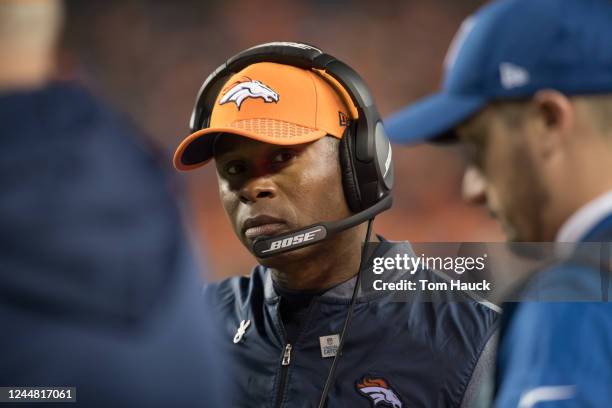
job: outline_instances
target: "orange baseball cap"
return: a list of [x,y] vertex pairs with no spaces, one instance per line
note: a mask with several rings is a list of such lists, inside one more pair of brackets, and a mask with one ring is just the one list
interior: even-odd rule
[[266,62],[261,62],[249,66],[232,76],[226,83],[217,97],[211,114],[210,127],[199,130],[186,137],[179,145],[174,155],[174,165],[177,169],[185,171],[197,168],[207,163],[214,156],[213,145],[216,136],[223,133],[235,134],[263,142],[278,145],[293,145],[314,141],[328,135],[341,139],[349,120],[357,118],[357,112],[346,90],[333,78],[321,71],[304,69],[288,65]]

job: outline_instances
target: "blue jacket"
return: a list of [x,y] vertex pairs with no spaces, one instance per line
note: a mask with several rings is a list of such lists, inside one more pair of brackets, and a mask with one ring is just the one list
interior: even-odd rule
[[76,84],[57,83],[40,90],[0,94],[0,232],[0,386],[76,386],[77,403],[63,406],[106,407],[189,407],[220,406],[214,398],[219,386],[215,381],[221,376],[215,354],[209,349],[210,321],[202,306],[199,270],[188,249],[176,206],[168,190],[168,179],[134,128]]
[[[573,259],[538,273],[524,288],[524,297],[538,290],[538,296],[590,299],[594,301],[572,302],[528,302],[517,304],[509,304],[504,307],[504,327],[500,344],[498,365],[499,387],[495,405],[500,408],[555,407],[609,407],[612,400],[612,304],[607,303],[610,293],[610,271],[604,268],[600,271],[598,265],[581,260],[582,256],[578,256]],[[612,213],[584,238],[584,242],[609,242],[606,260],[610,260],[609,243],[612,239]],[[577,251],[582,251],[579,244]]]
[[[492,335],[496,329],[498,313],[468,297],[461,301],[448,301],[443,293],[436,301],[426,302],[414,297],[412,302],[397,302],[386,292],[370,293],[362,291],[358,296],[355,310],[328,402],[328,407],[447,407],[472,406],[482,378],[488,374],[492,360]],[[328,337],[340,333],[356,279],[349,280],[313,299],[295,344],[287,344],[279,312],[280,298],[273,286],[270,271],[258,265],[249,277],[236,277],[206,287],[205,296],[221,325],[216,349],[232,357],[232,390],[230,407],[316,407],[332,361],[332,357],[323,357],[331,341]],[[385,256],[412,251],[406,243],[391,246]],[[432,273],[429,279],[437,280]],[[239,342],[233,343],[236,334]]]

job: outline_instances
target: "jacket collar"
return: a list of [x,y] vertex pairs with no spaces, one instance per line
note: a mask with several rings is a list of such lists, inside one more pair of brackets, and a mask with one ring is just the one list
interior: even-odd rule
[[572,242],[589,241],[593,231],[603,222],[612,215],[612,189],[594,199],[577,210],[574,214],[569,217],[559,230],[556,239],[557,242]]
[[[367,268],[362,271],[362,280],[357,299],[359,301],[366,301],[372,298],[383,296],[385,293],[373,294],[363,290],[364,281],[363,277],[372,274],[372,264],[371,260],[375,257],[393,257],[397,254],[412,256],[414,255],[413,249],[409,242],[405,241],[388,241],[383,238],[381,242],[369,244],[374,252],[370,255]],[[345,303],[351,299],[354,289],[356,281],[356,275],[351,278],[329,289],[317,298],[321,301],[341,302]],[[267,268],[260,266],[264,271],[265,278],[264,287],[264,296],[266,301],[274,301],[278,300],[279,296],[274,287],[272,280],[271,271]],[[386,272],[384,278],[386,282],[393,282],[399,280],[408,272],[404,271],[391,270]]]

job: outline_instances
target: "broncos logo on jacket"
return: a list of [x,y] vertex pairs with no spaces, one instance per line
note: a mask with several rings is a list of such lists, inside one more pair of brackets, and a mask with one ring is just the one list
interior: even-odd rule
[[383,378],[374,378],[364,377],[361,382],[356,384],[357,390],[372,401],[372,406],[375,407],[380,403],[393,408],[402,408],[402,403],[399,397]]
[[223,92],[223,95],[219,102],[220,105],[232,102],[234,102],[239,110],[243,101],[249,98],[261,98],[267,103],[277,103],[279,100],[279,96],[273,89],[261,82],[244,76],[242,79],[229,85]]

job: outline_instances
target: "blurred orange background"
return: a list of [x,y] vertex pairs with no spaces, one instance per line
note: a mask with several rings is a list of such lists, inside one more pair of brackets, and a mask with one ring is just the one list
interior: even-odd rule
[[[63,76],[77,76],[118,108],[128,113],[145,132],[162,147],[164,160],[169,165],[175,147],[188,132],[188,121],[196,94],[205,77],[226,59],[245,48],[267,41],[297,41],[310,43],[348,63],[362,75],[371,88],[382,114],[386,115],[438,88],[442,72],[442,62],[448,46],[461,21],[484,2],[475,0],[446,0],[316,1],[248,0],[213,1],[87,1],[71,0],[66,3],[66,28],[62,43],[61,62]],[[394,152],[396,179],[394,208],[376,218],[375,231],[390,240],[407,240],[415,242],[480,241],[503,241],[499,228],[483,209],[470,207],[461,202],[460,187],[463,162],[453,147],[431,147],[403,148],[396,145]],[[226,276],[249,273],[255,261],[234,235],[218,199],[216,176],[213,165],[194,172],[176,174],[179,198],[185,205],[185,221],[194,238],[194,244],[209,269],[207,278],[216,280]]]

